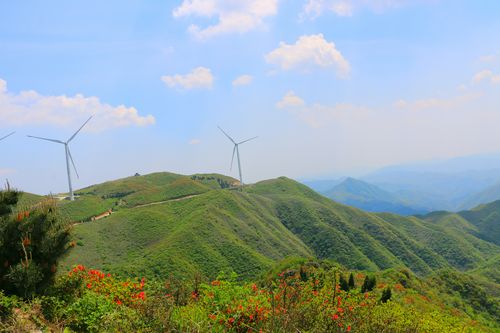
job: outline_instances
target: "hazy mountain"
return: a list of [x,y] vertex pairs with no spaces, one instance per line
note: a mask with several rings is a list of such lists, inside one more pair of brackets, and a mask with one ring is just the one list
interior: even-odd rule
[[325,193],[326,191],[330,190],[339,184],[343,182],[346,178],[345,177],[343,178],[336,179],[330,180],[309,180],[301,181],[302,183],[311,188],[317,192],[321,193]]
[[112,215],[102,220],[75,225],[74,232],[78,244],[64,261],[66,267],[77,263],[127,274],[164,277],[172,275],[188,277],[197,272],[213,277],[221,271],[234,271],[243,276],[255,276],[285,257],[292,255],[329,258],[351,268],[373,270],[395,267],[406,267],[419,274],[429,274],[439,268],[454,267],[462,270],[479,268],[491,258],[500,253],[499,246],[478,236],[474,228],[456,228],[421,219],[390,214],[374,214],[337,203],[292,180],[283,177],[245,186],[242,190],[231,187],[234,179],[219,175],[205,175],[185,176],[168,173],[158,173],[149,175],[123,179],[94,186],[78,191],[80,197],[77,201],[62,203],[64,211],[75,220],[87,220],[105,208],[115,210]]
[[428,212],[424,209],[420,209],[411,207],[403,202],[393,194],[367,182],[351,178],[347,178],[341,183],[321,193],[330,198],[338,202],[351,206],[356,207],[369,212],[389,212],[404,215],[410,215]]
[[491,186],[481,191],[470,196],[463,201],[460,207],[462,209],[470,209],[475,207],[481,204],[492,202],[500,199],[500,183]]

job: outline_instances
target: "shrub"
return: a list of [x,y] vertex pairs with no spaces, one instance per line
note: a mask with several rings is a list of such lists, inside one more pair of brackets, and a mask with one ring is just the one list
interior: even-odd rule
[[0,288],[9,294],[14,294],[24,297],[30,297],[37,292],[41,292],[51,285],[57,269],[57,262],[66,252],[69,247],[70,228],[67,222],[60,217],[55,200],[48,199],[32,207],[24,209],[16,207],[21,193],[8,189],[0,192]]

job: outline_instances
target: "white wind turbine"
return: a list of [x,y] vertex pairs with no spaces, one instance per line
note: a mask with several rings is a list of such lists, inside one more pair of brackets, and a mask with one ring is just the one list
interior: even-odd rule
[[41,137],[33,136],[28,135],[28,137],[44,140],[56,143],[63,144],[65,148],[66,163],[67,169],[68,183],[69,187],[70,199],[72,201],[74,201],[74,195],[72,187],[70,168],[69,161],[70,161],[70,159],[74,169],[78,179],[80,177],[79,176],[74,162],[69,148],[69,144],[81,130],[90,120],[93,116],[92,116],[87,119],[87,120],[66,142],[58,140],[45,138]]
[[218,126],[218,127],[221,131],[234,145],[231,162],[231,165],[230,170],[232,170],[232,168],[235,152],[237,156],[237,157],[239,173],[240,183],[241,186],[244,185],[242,177],[242,173],[241,166],[239,150],[239,145],[249,141],[257,138],[257,136],[237,143],[237,142],[232,139],[222,128]]
[[1,141],[14,134],[16,133],[14,132],[12,132],[7,135],[1,138],[0,137],[0,141]]

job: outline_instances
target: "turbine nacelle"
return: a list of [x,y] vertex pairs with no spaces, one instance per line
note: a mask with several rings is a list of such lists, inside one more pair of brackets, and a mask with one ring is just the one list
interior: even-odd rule
[[243,185],[242,173],[241,169],[241,165],[239,153],[239,145],[255,139],[257,138],[257,136],[244,140],[240,142],[237,142],[230,136],[219,126],[218,127],[220,130],[234,145],[231,162],[230,167],[230,171],[232,170],[235,154],[236,154],[238,162],[239,175],[240,179],[240,184]]

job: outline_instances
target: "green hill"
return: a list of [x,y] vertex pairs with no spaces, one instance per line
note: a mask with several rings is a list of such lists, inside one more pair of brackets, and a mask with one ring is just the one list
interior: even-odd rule
[[64,267],[81,264],[118,272],[125,275],[139,275],[165,277],[170,275],[185,277],[197,272],[212,278],[222,271],[234,271],[243,277],[256,276],[279,260],[292,255],[333,259],[348,268],[374,270],[396,267],[409,268],[418,274],[425,275],[437,269],[453,267],[464,270],[479,268],[500,252],[499,246],[479,238],[465,228],[452,228],[427,220],[390,214],[373,214],[337,203],[292,180],[283,177],[245,186],[241,191],[232,187],[238,181],[221,175],[204,175],[184,176],[167,173],[159,173],[143,176],[126,178],[89,187],[78,191],[78,201],[61,203],[62,209],[75,221],[86,220],[110,208],[115,212],[103,220],[75,225],[75,235],[78,244],[63,262]]
[[474,209],[457,213],[450,213],[446,212],[434,213],[424,216],[425,219],[439,225],[449,227],[450,229],[464,231],[468,234],[495,244],[500,246],[500,201],[496,201],[491,203],[478,206]]

